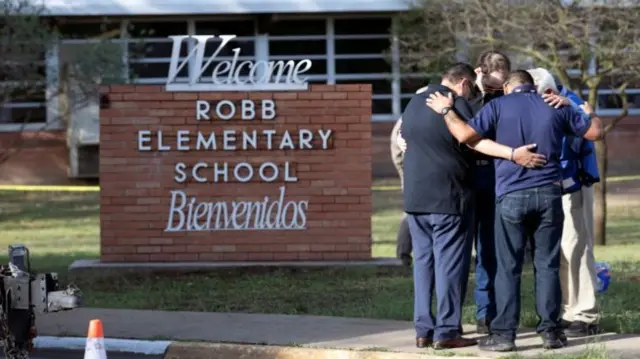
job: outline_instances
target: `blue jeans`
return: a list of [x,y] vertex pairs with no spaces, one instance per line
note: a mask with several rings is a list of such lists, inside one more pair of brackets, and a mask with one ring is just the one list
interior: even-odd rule
[[[456,338],[460,335],[461,316],[466,284],[468,279],[473,239],[471,230],[472,216],[465,215],[433,214],[409,214],[408,217],[413,247],[414,259],[414,316],[416,332],[416,337],[428,337],[433,335],[434,340],[443,340]],[[434,290],[436,295],[437,311],[435,318],[432,312],[431,304]]]
[[497,314],[491,324],[491,329],[494,334],[513,341],[519,324],[521,307],[521,276],[525,252],[525,244],[528,239],[532,242],[535,285],[536,311],[540,319],[537,326],[537,333],[561,329],[560,318],[562,303],[562,297],[559,273],[561,254],[560,248],[563,228],[564,215],[563,211],[560,185],[553,184],[509,193],[500,198],[496,205],[496,248],[497,272],[495,283]]
[[476,190],[475,205],[475,244],[476,252],[474,301],[476,305],[476,316],[478,320],[491,319],[495,318],[495,299],[494,282],[496,271],[495,238],[495,190],[493,188],[489,189]]

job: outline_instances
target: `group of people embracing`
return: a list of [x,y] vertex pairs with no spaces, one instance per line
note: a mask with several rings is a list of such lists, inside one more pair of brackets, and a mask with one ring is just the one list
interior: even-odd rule
[[[596,277],[593,247],[593,184],[599,181],[594,143],[604,135],[601,121],[590,106],[556,80],[547,69],[512,70],[509,58],[499,51],[487,51],[480,56],[475,67],[464,63],[456,63],[443,75],[440,83],[429,84],[414,95],[394,127],[391,137],[391,153],[402,182],[405,212],[398,235],[398,257],[408,266],[413,266],[415,303],[414,314],[417,346],[447,349],[477,345],[485,351],[511,351],[516,349],[515,341],[521,310],[521,276],[526,257],[530,257],[534,267],[536,308],[539,319],[537,329],[546,350],[567,346],[567,337],[580,337],[598,334],[600,314],[596,299]],[[463,336],[461,318],[474,246],[475,250],[475,299],[478,333],[488,335],[479,341]],[[434,293],[437,301],[435,314],[430,308]]]

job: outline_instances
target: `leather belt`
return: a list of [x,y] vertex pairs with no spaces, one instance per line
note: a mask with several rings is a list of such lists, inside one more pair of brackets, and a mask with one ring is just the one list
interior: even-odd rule
[[487,160],[476,160],[476,165],[479,166],[486,166],[490,165],[490,162]]

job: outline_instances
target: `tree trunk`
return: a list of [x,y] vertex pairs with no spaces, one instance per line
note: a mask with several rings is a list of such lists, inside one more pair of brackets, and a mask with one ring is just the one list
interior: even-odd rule
[[594,243],[597,245],[606,245],[606,233],[607,211],[607,199],[606,201],[607,185],[606,181],[607,173],[607,148],[606,137],[601,141],[595,142],[598,167],[601,181],[595,185],[594,192]]

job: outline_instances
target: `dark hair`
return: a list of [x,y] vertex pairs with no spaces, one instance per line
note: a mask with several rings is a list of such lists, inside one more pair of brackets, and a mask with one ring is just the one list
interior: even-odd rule
[[532,76],[530,75],[528,71],[524,70],[517,70],[510,73],[505,82],[505,84],[516,85],[522,85],[527,84],[534,85],[534,80]]
[[443,79],[445,79],[454,84],[458,84],[461,80],[466,79],[473,83],[476,79],[476,74],[472,66],[466,63],[456,63],[448,69],[446,73],[443,75]]
[[504,73],[511,71],[511,64],[510,60],[507,55],[501,52],[493,50],[489,50],[482,53],[479,57],[477,63],[477,67],[480,67],[483,73],[487,74],[495,71],[506,72]]

